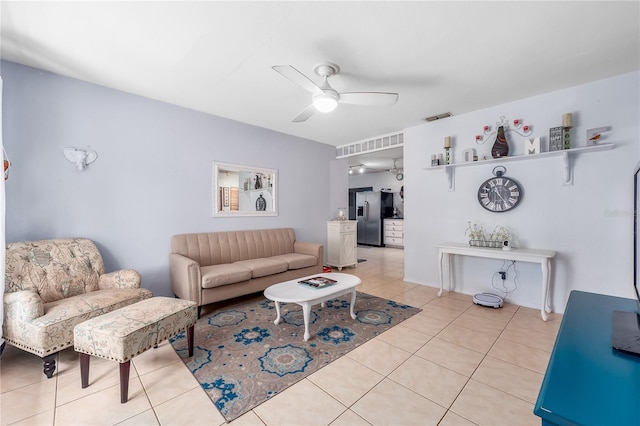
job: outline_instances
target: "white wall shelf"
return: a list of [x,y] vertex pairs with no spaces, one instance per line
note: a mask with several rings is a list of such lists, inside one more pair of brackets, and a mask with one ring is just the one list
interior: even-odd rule
[[536,154],[513,156],[469,162],[464,162],[446,165],[434,166],[422,168],[425,170],[444,170],[447,176],[449,191],[454,191],[454,172],[457,167],[477,166],[487,164],[539,159],[555,157],[561,157],[563,161],[564,174],[563,185],[573,185],[573,174],[571,157],[584,153],[609,150],[613,148],[614,144],[609,143],[558,151],[553,151]]

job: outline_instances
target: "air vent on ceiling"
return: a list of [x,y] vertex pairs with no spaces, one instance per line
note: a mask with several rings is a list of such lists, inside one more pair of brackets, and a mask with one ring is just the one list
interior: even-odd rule
[[449,112],[445,112],[447,113],[444,113],[428,117],[427,116],[424,120],[428,122],[434,121],[452,116],[453,115]]
[[343,158],[355,155],[401,146],[403,145],[403,133],[394,133],[350,144],[339,146],[336,149],[336,158]]

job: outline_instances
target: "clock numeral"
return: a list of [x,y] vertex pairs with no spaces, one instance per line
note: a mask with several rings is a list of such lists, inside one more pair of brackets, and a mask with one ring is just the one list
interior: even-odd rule
[[519,197],[520,195],[519,191],[511,191],[510,194],[513,197]]
[[515,185],[510,186],[509,189],[509,190],[514,191],[518,189],[518,186],[514,184]]
[[490,180],[492,181],[489,181],[489,186],[493,188],[494,186],[495,188],[496,184],[494,180]]
[[494,210],[497,211],[502,211],[503,209],[502,205],[499,202],[495,204]]
[[514,204],[518,201],[517,200],[516,198],[511,198],[511,196],[508,200],[511,204]]
[[494,180],[496,185],[501,186],[503,186],[503,178],[497,178]]

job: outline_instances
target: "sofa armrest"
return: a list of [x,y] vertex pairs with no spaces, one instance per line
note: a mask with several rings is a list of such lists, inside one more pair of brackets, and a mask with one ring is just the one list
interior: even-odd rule
[[103,274],[99,278],[98,286],[100,290],[112,289],[116,289],[139,288],[141,283],[141,276],[136,270],[130,269],[124,269],[126,270],[121,270]]
[[323,245],[321,244],[307,242],[303,242],[295,241],[294,244],[294,252],[297,253],[315,256],[318,260],[321,266],[324,260],[323,257]]
[[170,256],[170,269],[171,285],[173,293],[179,298],[196,302],[199,307],[202,303],[201,296],[202,280],[200,267],[199,263],[194,260],[180,254],[172,253]]
[[43,315],[44,315],[44,303],[40,296],[36,292],[28,290],[23,290],[9,293],[5,293],[3,298],[5,325],[15,320],[22,321],[30,321]]

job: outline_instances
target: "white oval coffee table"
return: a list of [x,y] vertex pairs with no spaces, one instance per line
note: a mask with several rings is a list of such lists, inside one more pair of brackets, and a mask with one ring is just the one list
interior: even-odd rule
[[[304,337],[305,342],[310,338],[309,325],[310,307],[321,302],[324,307],[324,302],[346,294],[351,293],[350,316],[355,319],[354,307],[356,296],[356,288],[361,282],[360,278],[353,275],[342,273],[320,273],[297,279],[288,281],[270,286],[263,292],[266,298],[275,302],[277,317],[274,322],[277,326],[281,319],[280,307],[279,303],[295,303],[302,306],[305,330]],[[334,284],[320,288],[316,288],[299,283],[299,281],[319,276],[332,279],[338,281]]]

